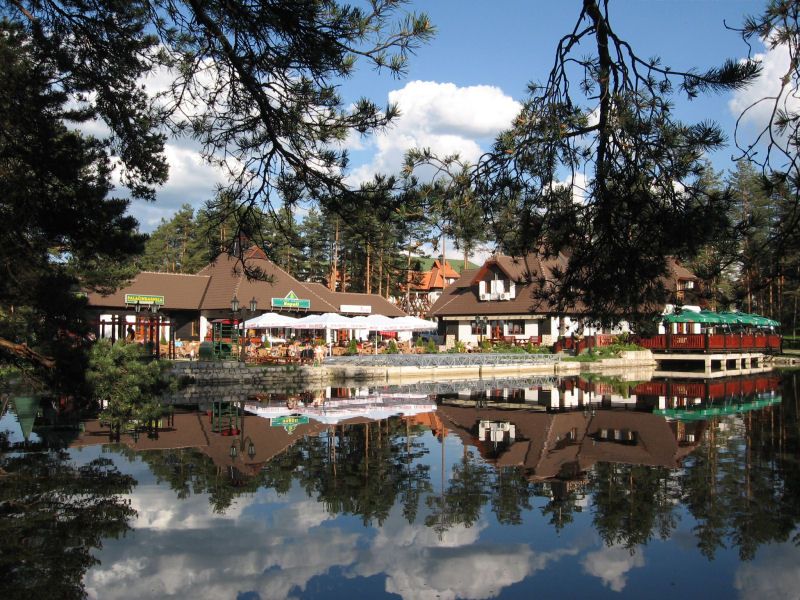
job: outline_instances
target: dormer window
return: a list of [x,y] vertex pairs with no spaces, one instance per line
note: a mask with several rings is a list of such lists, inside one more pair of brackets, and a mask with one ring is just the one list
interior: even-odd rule
[[515,282],[502,279],[493,279],[488,281],[484,280],[478,282],[479,288],[479,298],[483,301],[497,301],[510,300],[515,298]]

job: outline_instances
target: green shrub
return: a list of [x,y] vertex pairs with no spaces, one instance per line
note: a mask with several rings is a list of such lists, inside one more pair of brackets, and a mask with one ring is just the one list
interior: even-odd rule
[[525,347],[525,351],[530,354],[549,354],[553,353],[553,348],[546,346],[537,346],[529,342]]
[[389,344],[387,345],[386,352],[388,354],[398,354],[399,350],[395,340],[390,340]]
[[100,340],[90,349],[89,364],[86,376],[90,389],[91,398],[105,406],[100,415],[101,421],[108,424],[117,437],[127,424],[145,425],[158,419],[164,412],[159,401],[159,395],[168,388],[170,384],[163,374],[169,363],[149,360],[141,346],[137,344],[111,343],[107,340]]
[[353,337],[349,342],[346,351],[346,355],[350,356],[357,355],[358,353],[358,346],[356,341]]
[[433,339],[428,339],[427,343],[425,345],[425,352],[428,353],[438,353],[438,347],[434,341]]
[[526,353],[526,350],[522,347],[507,343],[503,342],[495,343],[491,348],[491,352],[500,353],[506,353],[515,354]]

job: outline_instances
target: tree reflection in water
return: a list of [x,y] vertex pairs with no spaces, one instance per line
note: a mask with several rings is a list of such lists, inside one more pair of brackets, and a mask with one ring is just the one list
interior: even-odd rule
[[[439,403],[438,410],[422,420],[394,417],[371,422],[359,420],[337,425],[310,424],[289,434],[247,415],[243,428],[259,447],[251,458],[227,453],[234,438],[209,433],[207,419],[201,414],[177,415],[177,423],[192,423],[206,447],[169,449],[171,431],[162,431],[157,441],[162,447],[141,451],[142,439],[108,447],[147,465],[158,481],[167,484],[179,499],[205,494],[215,513],[226,513],[237,498],[268,488],[283,496],[301,490],[332,515],[354,515],[366,526],[382,526],[394,509],[410,524],[425,524],[442,537],[452,528],[474,527],[490,517],[502,525],[525,525],[541,519],[558,534],[591,524],[605,544],[635,552],[652,541],[672,537],[681,522],[688,523],[700,552],[711,561],[724,549],[733,549],[743,561],[752,559],[760,545],[799,540],[796,534],[800,509],[800,483],[797,373],[784,377],[782,402],[754,411],[692,422],[668,421],[652,412],[652,404],[618,411],[599,404],[596,411],[535,410],[525,407]],[[137,484],[105,460],[76,468],[66,453],[50,451],[5,456],[0,466],[7,472],[0,481],[0,586],[25,591],[25,596],[73,597],[82,595],[82,574],[95,562],[91,554],[104,538],[123,535],[134,512],[122,497]],[[515,438],[485,438],[486,424],[515,426]],[[281,440],[268,451],[269,439]],[[432,477],[432,471],[439,462],[442,470]]]
[[[537,498],[540,512],[558,533],[574,524],[574,514],[590,509],[593,527],[607,546],[622,546],[632,552],[655,539],[668,539],[674,532],[684,509],[693,518],[696,543],[702,554],[712,560],[719,549],[736,548],[742,560],[751,560],[760,544],[787,541],[796,529],[800,512],[800,468],[798,464],[797,374],[785,380],[783,403],[737,416],[718,417],[693,425],[694,443],[683,449],[679,436],[691,426],[669,421],[645,411],[569,413],[564,420],[571,427],[582,418],[607,423],[623,417],[626,428],[637,427],[662,443],[669,436],[669,448],[647,447],[646,464],[613,460],[614,448],[627,457],[642,442],[612,445],[585,426],[584,440],[605,449],[587,458],[579,440],[564,437],[540,454],[539,463],[510,466],[497,457],[507,446],[490,448],[477,439],[477,420],[491,414],[491,404],[472,409],[446,407],[444,414],[468,423],[457,433],[462,441],[461,455],[448,467],[442,454],[442,482],[431,483],[429,466],[423,459],[427,453],[453,434],[453,422],[440,427],[425,445],[420,437],[427,429],[396,416],[380,421],[331,426],[315,435],[302,437],[260,467],[256,474],[235,483],[206,456],[194,449],[140,454],[160,480],[167,481],[181,499],[191,493],[207,493],[215,511],[225,511],[235,497],[265,487],[286,495],[295,483],[333,515],[356,515],[365,525],[382,524],[397,503],[409,524],[416,521],[420,508],[424,507],[424,523],[441,535],[455,526],[475,526],[488,507],[501,525],[520,525],[531,516]],[[532,419],[530,410],[504,408],[503,419],[517,424],[517,432],[525,432],[524,419]],[[526,445],[537,436],[531,432],[530,439],[520,436]]]
[[2,457],[0,464],[2,475],[0,479],[0,598],[81,598],[85,596],[83,581],[85,572],[98,562],[91,552],[102,547],[102,539],[121,537],[130,529],[129,521],[137,515],[123,495],[130,493],[137,483],[132,477],[120,473],[109,459],[99,458],[82,467],[72,464],[68,453],[61,451],[41,451]]

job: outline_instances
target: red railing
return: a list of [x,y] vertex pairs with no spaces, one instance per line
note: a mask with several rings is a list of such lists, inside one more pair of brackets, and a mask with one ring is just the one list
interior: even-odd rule
[[729,334],[669,334],[649,337],[640,337],[635,340],[637,344],[645,348],[658,351],[692,351],[696,350],[707,351],[780,351],[781,345],[781,339],[779,335]]
[[755,378],[740,378],[727,381],[723,380],[714,380],[706,382],[678,381],[652,381],[638,384],[633,391],[637,396],[665,396],[669,399],[677,397],[679,405],[685,405],[687,399],[700,398],[710,401],[737,396],[744,396],[778,390],[780,386],[780,378],[772,376],[762,376]]
[[705,349],[705,336],[697,334],[681,334],[677,335],[671,335],[670,348],[675,350],[700,349]]
[[605,347],[609,346],[613,344],[615,336],[607,334],[598,334],[594,336],[594,345],[597,347]]

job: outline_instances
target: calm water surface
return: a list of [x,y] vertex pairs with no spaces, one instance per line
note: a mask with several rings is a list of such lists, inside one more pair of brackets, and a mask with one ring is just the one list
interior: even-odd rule
[[47,402],[13,399],[0,424],[3,447],[0,482],[0,598],[25,598],[333,598],[474,599],[497,598],[797,598],[800,593],[800,470],[798,466],[798,372],[706,382],[656,380],[649,382],[569,379],[503,383],[501,388],[467,382],[437,388],[312,390],[294,395],[265,395],[259,403],[178,406],[157,432],[141,432],[112,443],[98,423]]

